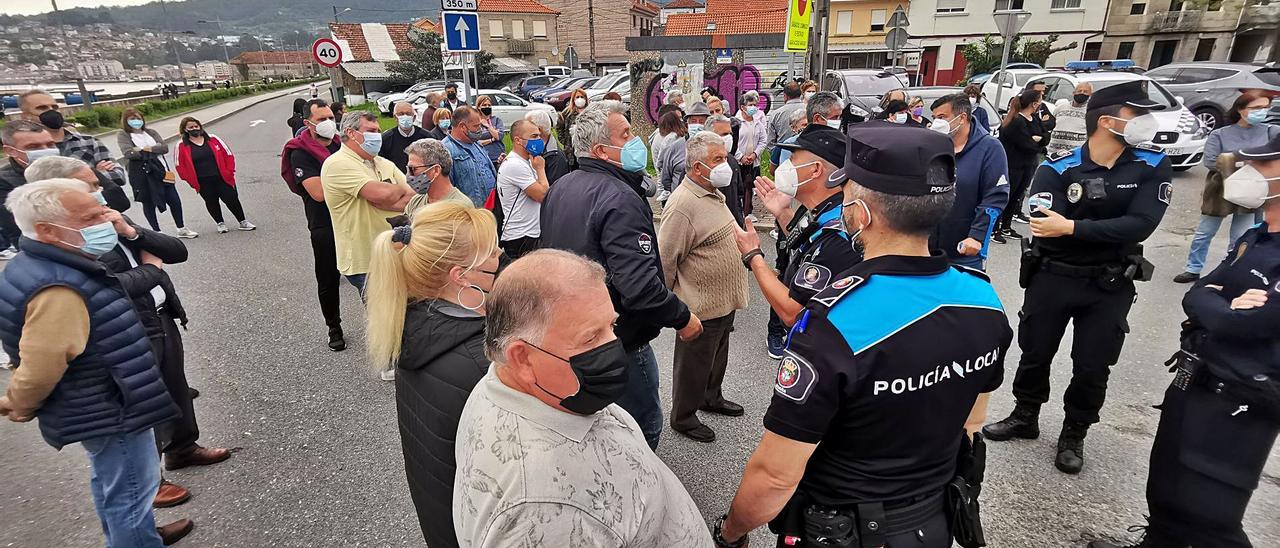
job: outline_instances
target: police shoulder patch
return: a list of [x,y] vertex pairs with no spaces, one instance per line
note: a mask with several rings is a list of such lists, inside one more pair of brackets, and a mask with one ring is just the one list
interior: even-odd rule
[[1040,209],[1052,209],[1053,205],[1053,197],[1052,193],[1046,192],[1041,192],[1033,195],[1028,199],[1028,206],[1030,211],[1034,212]]
[[1173,191],[1171,182],[1162,182],[1158,190],[1158,199],[1167,205],[1170,203]]
[[[797,269],[796,274],[792,282],[793,286],[802,287],[814,291],[820,291],[826,288],[831,280],[832,275],[830,269],[822,265],[810,262],[804,262]],[[814,256],[818,255],[815,251]]]
[[1047,160],[1050,162],[1054,162],[1062,159],[1072,155],[1073,151],[1072,149],[1065,149],[1067,150],[1062,150],[1052,153],[1047,156]]
[[294,173],[295,177],[297,178],[301,178],[304,176],[304,172],[302,168],[295,168]]
[[645,233],[641,233],[638,237],[638,244],[639,248],[643,253],[648,254],[652,251],[652,238],[649,234]]
[[775,392],[780,396],[799,403],[804,403],[811,393],[818,380],[818,374],[813,365],[806,360],[790,350],[786,350],[783,357],[780,361],[776,375]]
[[1143,142],[1133,146],[1133,148],[1137,150],[1141,150],[1158,153],[1164,153],[1165,149],[1161,146],[1149,143]]
[[825,289],[815,295],[811,300],[829,308],[833,307],[839,300],[862,284],[866,280],[858,276],[848,276],[834,281]]

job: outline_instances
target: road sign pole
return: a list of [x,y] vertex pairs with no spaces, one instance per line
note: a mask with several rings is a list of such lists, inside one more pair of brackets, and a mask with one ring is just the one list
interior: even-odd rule
[[998,113],[1002,106],[1001,100],[1004,82],[1009,77],[1006,72],[1011,50],[1011,43],[1032,15],[1027,11],[999,11],[994,14],[995,21],[1003,40],[1002,57],[999,70],[993,78],[999,76],[1001,80],[997,81],[995,102],[993,106]]
[[1008,77],[1004,72],[1008,64],[1010,52],[1011,41],[1009,36],[1004,36],[1003,41],[1002,56],[999,75],[1001,76],[1001,81],[997,82],[995,102],[993,106],[999,111],[1001,107],[1001,101],[1004,79]]

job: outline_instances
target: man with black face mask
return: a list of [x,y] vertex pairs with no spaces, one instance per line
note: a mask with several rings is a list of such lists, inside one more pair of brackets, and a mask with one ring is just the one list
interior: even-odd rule
[[677,478],[648,446],[636,419],[615,403],[625,390],[632,362],[612,328],[617,315],[605,282],[605,268],[581,256],[558,250],[537,250],[515,261],[498,277],[485,304],[485,354],[494,362],[471,392],[458,423],[453,504],[453,514],[459,546],[514,546],[529,538],[540,538],[539,546],[637,546],[710,547],[711,538],[696,505]]
[[126,185],[126,178],[124,166],[116,164],[112,159],[109,149],[99,140],[94,137],[80,134],[66,127],[66,121],[53,97],[43,90],[31,90],[20,95],[18,100],[22,118],[42,124],[56,143],[60,155],[79,159],[92,166],[96,172],[109,178],[117,185]]
[[467,103],[459,98],[457,83],[449,83],[445,89],[445,98],[442,103],[443,107],[451,111],[456,111],[459,106],[463,106]]

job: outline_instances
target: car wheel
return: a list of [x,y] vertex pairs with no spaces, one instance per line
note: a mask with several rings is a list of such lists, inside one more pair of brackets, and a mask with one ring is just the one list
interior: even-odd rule
[[1215,108],[1205,107],[1193,111],[1201,125],[1205,128],[1206,132],[1211,131],[1220,126],[1223,121],[1222,116]]
[[1175,166],[1171,169],[1176,172],[1184,172],[1190,170],[1195,165],[1187,165],[1185,166]]

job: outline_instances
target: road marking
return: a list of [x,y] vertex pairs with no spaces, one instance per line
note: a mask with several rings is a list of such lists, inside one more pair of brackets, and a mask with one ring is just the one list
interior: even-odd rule
[[260,120],[254,120],[250,122],[249,126],[252,128],[267,122],[264,120],[259,119]]

